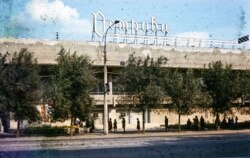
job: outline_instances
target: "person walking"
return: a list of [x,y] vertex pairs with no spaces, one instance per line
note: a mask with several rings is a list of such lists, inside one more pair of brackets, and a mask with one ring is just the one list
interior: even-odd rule
[[231,120],[230,123],[230,129],[233,129],[234,127],[234,120],[233,115],[230,120]]
[[236,115],[235,120],[235,128],[238,128],[238,117]]
[[234,119],[232,115],[231,120],[230,128],[233,129],[234,129],[234,122],[235,124]]
[[125,133],[125,128],[126,122],[124,117],[122,120],[122,123],[123,133]]
[[222,128],[224,128],[225,129],[227,125],[226,117],[224,115],[224,117],[221,124]]
[[166,115],[165,117],[165,131],[169,130],[168,129],[168,119]]
[[199,128],[199,123],[198,116],[194,116],[196,117],[193,119],[195,131],[196,130],[200,129]]
[[112,119],[110,117],[108,124],[109,132],[113,131],[112,130]]
[[117,132],[117,122],[115,118],[114,120],[114,125],[113,123],[114,127],[113,125],[114,129],[114,132]]
[[137,119],[137,128],[139,134],[140,132],[140,122],[138,117]]
[[191,125],[192,123],[190,119],[188,119],[187,122],[187,129],[190,130],[191,129]]
[[200,124],[201,130],[204,130],[205,128],[205,121],[202,115],[200,119]]

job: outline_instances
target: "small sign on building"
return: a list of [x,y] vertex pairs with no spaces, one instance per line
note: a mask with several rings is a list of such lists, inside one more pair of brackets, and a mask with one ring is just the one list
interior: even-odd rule
[[248,35],[238,38],[238,44],[245,42],[249,40],[249,35]]

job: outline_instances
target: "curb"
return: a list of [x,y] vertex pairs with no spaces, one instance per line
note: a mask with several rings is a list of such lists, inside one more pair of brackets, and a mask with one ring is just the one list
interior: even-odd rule
[[44,141],[48,141],[77,140],[82,139],[86,140],[91,139],[115,139],[132,138],[136,138],[155,137],[206,137],[211,135],[216,136],[221,136],[225,135],[226,136],[230,135],[249,134],[250,136],[250,129],[246,129],[248,130],[230,130],[210,131],[191,131],[171,132],[156,132],[136,133],[124,133],[126,134],[120,133],[113,133],[106,135],[101,134],[103,133],[94,133],[82,135],[70,136],[48,137],[29,137],[9,138],[2,138],[1,137],[0,142],[11,141]]

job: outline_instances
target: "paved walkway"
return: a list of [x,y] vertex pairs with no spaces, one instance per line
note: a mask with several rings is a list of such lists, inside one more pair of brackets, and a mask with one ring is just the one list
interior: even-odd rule
[[237,131],[224,130],[222,131],[184,131],[179,133],[177,132],[150,132],[143,134],[131,133],[121,134],[123,133],[104,135],[100,133],[94,133],[71,137],[55,137],[51,138],[45,137],[30,137],[12,138],[0,139],[0,157],[27,157],[38,158],[51,157],[76,158],[80,157],[89,158],[147,158],[154,158],[171,157],[181,158],[186,157],[190,158],[197,157],[234,157],[249,158],[250,156],[249,148],[250,144],[250,130],[241,130]]
[[126,138],[153,137],[204,137],[212,135],[233,135],[246,134],[250,134],[250,129],[246,129],[242,130],[222,130],[196,131],[183,131],[179,132],[177,131],[171,132],[173,131],[167,132],[153,132],[139,133],[135,132],[121,133],[109,133],[108,135],[104,135],[101,133],[88,133],[79,135],[71,136],[67,136],[49,137],[43,137],[39,136],[35,137],[29,137],[9,138],[0,138],[0,142],[9,141],[22,141],[49,140],[62,140],[81,139],[103,139],[122,138]]

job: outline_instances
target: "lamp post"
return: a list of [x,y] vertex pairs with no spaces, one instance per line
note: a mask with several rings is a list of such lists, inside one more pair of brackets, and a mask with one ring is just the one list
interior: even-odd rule
[[109,30],[112,26],[120,22],[119,20],[115,20],[115,22],[111,25],[109,26],[104,35],[104,133],[102,134],[107,135],[109,131],[108,130],[108,111],[107,98],[107,94],[108,90],[107,92],[108,87],[107,76],[107,64],[106,66],[107,59],[106,52],[107,54],[106,47],[106,37]]

